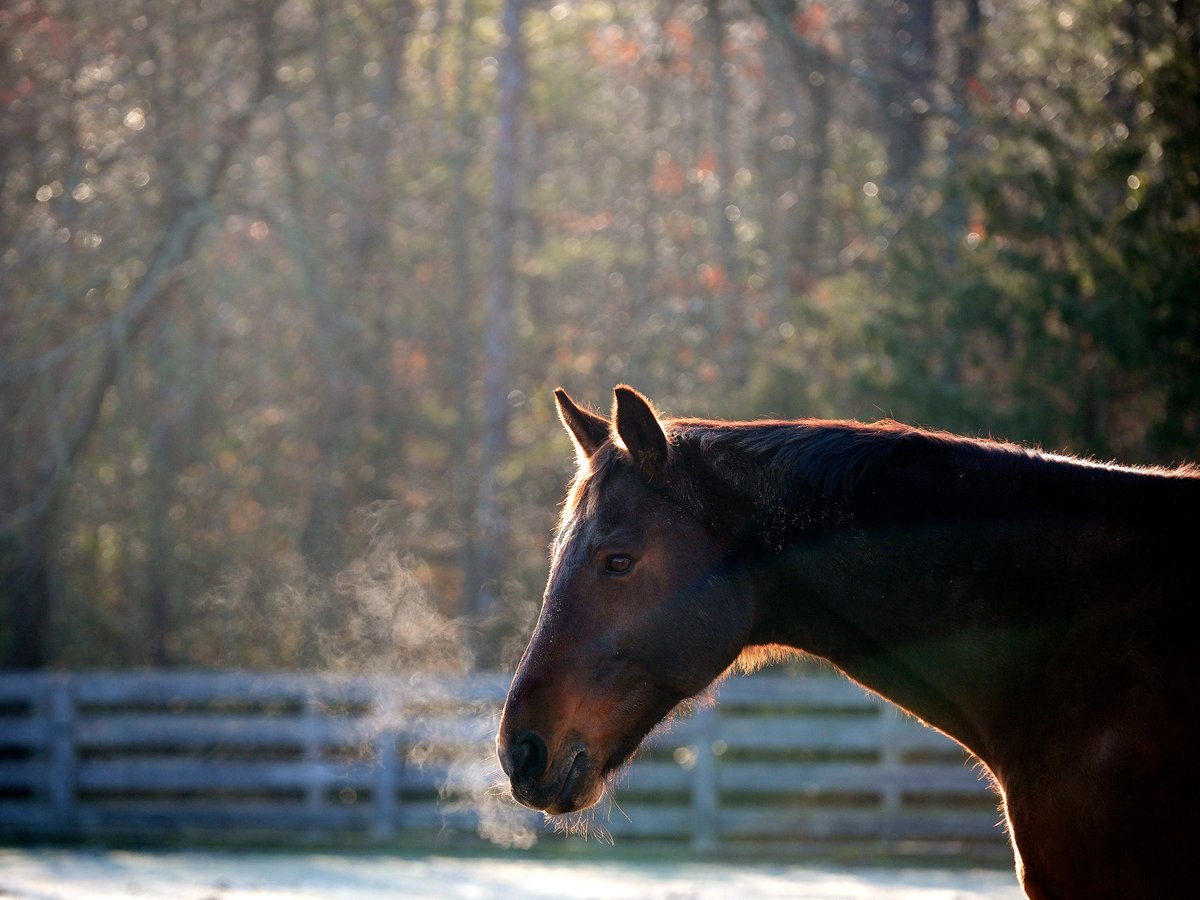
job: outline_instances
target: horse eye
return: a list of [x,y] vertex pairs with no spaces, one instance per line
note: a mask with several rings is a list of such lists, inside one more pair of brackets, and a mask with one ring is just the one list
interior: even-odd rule
[[630,570],[634,562],[632,558],[626,555],[618,555],[609,556],[606,561],[606,572],[614,574],[622,574]]

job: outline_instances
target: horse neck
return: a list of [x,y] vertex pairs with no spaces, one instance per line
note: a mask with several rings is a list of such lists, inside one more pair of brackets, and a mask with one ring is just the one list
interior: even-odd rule
[[[757,531],[745,563],[752,569],[759,615],[755,643],[789,645],[829,660],[856,680],[963,742],[985,761],[1002,754],[995,746],[1005,720],[1037,694],[1041,700],[1058,688],[1045,683],[1064,676],[1053,668],[1104,653],[1114,667],[1158,638],[1146,611],[1156,570],[1170,566],[1182,552],[1184,509],[1199,500],[1197,479],[1145,474],[1054,459],[1022,451],[912,435],[899,441],[890,431],[879,454],[864,453],[864,469],[840,472],[840,485],[814,484],[810,476],[781,489],[778,469],[747,459],[724,465],[750,493]],[[1103,679],[1102,664],[1079,667]]]

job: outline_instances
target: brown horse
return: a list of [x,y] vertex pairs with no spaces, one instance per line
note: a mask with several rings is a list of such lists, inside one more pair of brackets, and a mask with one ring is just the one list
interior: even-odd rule
[[1196,786],[1198,657],[1189,612],[1200,598],[1193,519],[1200,506],[1198,470],[1142,470],[1097,464],[887,423],[661,420],[641,394],[620,386],[611,423],[556,391],[560,414],[576,446],[580,465],[562,516],[539,620],[511,687],[498,734],[498,753],[517,801],[550,814],[570,813],[597,802],[609,777],[662,718],[734,666],[788,647],[824,658],[858,682],[958,741],[986,765],[1000,794],[1022,884],[1030,898],[1169,897],[1196,896],[1193,853],[1200,834],[1200,793]]

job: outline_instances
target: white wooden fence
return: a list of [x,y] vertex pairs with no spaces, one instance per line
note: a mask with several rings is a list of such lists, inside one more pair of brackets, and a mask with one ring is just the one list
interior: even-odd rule
[[[491,743],[507,680],[501,676],[360,678],[270,674],[145,672],[135,673],[0,674],[0,838],[207,834],[240,839],[255,836],[450,846],[484,836],[503,843],[526,843],[551,829],[508,799]],[[960,748],[837,677],[759,675],[725,682],[718,700],[655,735],[593,818],[592,828],[627,844],[645,838],[703,851],[840,852],[852,848],[891,852],[1004,854],[1006,844],[995,797]]]

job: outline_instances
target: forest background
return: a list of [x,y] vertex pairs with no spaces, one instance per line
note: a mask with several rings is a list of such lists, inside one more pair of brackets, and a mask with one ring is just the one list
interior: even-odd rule
[[1114,0],[621,0],[15,0],[0,8],[0,667],[178,666],[374,670],[511,666],[529,632],[544,579],[547,542],[575,460],[552,408],[555,385],[604,409],[616,381],[636,384],[672,415],[893,418],[1128,463],[1171,463],[1200,458],[1200,13],[1197,3]]

